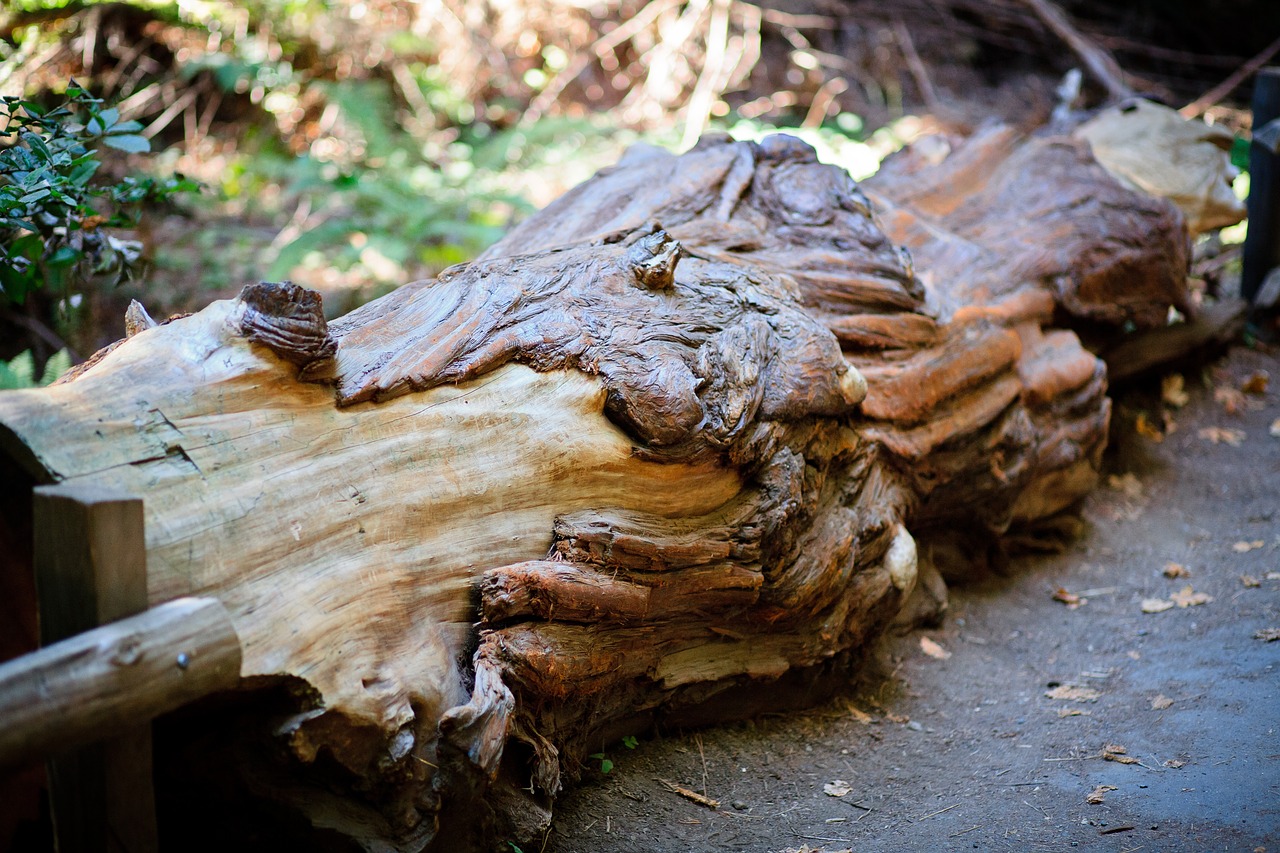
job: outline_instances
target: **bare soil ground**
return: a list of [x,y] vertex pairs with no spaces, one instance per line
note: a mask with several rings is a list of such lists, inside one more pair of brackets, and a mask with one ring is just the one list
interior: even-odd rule
[[[952,591],[948,617],[939,629],[883,638],[841,695],[814,710],[694,732],[640,733],[639,745],[605,744],[611,772],[589,769],[583,783],[563,799],[542,849],[548,853],[694,853],[698,851],[828,851],[927,850],[1280,851],[1280,643],[1261,638],[1280,627],[1280,435],[1280,355],[1241,347],[1201,376],[1187,377],[1185,406],[1162,402],[1159,388],[1138,389],[1118,400],[1110,478],[1085,504],[1086,533],[1062,554],[1015,559],[1011,572]],[[1140,416],[1159,425],[1164,411],[1176,426],[1159,443],[1134,428]],[[1238,394],[1250,376],[1265,369],[1272,380],[1262,395]],[[720,802],[714,809],[675,793],[676,785]],[[1059,588],[1087,600],[1073,608],[1053,598]],[[1142,612],[1147,599],[1170,603],[1163,612]],[[1179,565],[1189,574],[1167,578],[1167,565]]]

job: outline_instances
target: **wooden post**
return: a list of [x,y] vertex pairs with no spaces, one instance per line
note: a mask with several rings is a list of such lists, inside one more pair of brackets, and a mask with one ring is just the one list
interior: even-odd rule
[[[1255,140],[1250,152],[1250,190],[1248,200],[1248,229],[1243,249],[1241,295],[1247,302],[1252,302],[1269,271],[1280,264],[1280,156]],[[1256,131],[1280,116],[1280,67],[1267,67],[1257,74],[1252,104],[1253,126]]]
[[[146,564],[142,499],[85,486],[47,486],[35,488],[33,508],[34,554],[41,646],[46,646],[104,624],[137,614],[147,609]],[[129,853],[152,853],[158,849],[152,776],[150,719],[110,739],[55,758],[48,763],[55,840],[59,852],[123,850]]]

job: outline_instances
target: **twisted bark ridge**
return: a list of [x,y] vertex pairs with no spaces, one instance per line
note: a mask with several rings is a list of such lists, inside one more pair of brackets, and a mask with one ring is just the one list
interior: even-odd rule
[[998,128],[959,146],[940,162],[909,152],[864,191],[788,136],[748,144],[710,136],[684,156],[640,148],[522,225],[474,262],[409,285],[326,326],[315,295],[288,285],[249,286],[239,299],[166,324],[134,323],[132,336],[64,386],[0,396],[0,445],[38,481],[103,480],[146,497],[151,600],[217,594],[228,606],[244,645],[245,684],[285,679],[300,699],[295,713],[249,724],[272,734],[279,758],[257,762],[247,784],[372,849],[462,849],[498,836],[532,838],[549,822],[551,798],[598,744],[683,709],[714,708],[717,696],[830,660],[883,630],[943,555],[1060,513],[1093,487],[1109,414],[1104,369],[1064,323],[1152,323],[1183,301],[1187,241],[1175,207],[1121,187],[1071,139],[1024,139]]

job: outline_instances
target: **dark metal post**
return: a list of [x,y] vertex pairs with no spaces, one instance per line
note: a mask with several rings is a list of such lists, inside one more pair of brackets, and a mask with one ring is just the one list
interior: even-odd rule
[[[1255,139],[1250,152],[1250,191],[1247,205],[1249,222],[1243,253],[1241,297],[1252,303],[1269,270],[1280,265],[1280,155]],[[1261,69],[1256,77],[1252,104],[1254,133],[1280,117],[1280,66]]]

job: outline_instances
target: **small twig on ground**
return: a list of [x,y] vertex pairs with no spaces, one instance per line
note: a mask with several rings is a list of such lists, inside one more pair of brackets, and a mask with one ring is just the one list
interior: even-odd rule
[[1068,45],[1081,59],[1090,72],[1107,90],[1113,99],[1124,99],[1134,94],[1132,88],[1125,82],[1123,70],[1112,56],[1096,44],[1088,39],[1075,28],[1062,10],[1048,0],[1024,0],[1046,26]]
[[1229,95],[1235,88],[1264,65],[1280,51],[1280,38],[1277,38],[1257,55],[1246,62],[1219,84],[1178,111],[1181,116],[1188,119],[1198,117],[1210,107]]
[[842,844],[849,844],[853,843],[845,839],[809,835],[792,832],[797,837],[808,840],[816,840]]
[[717,809],[720,805],[719,801],[711,798],[685,787],[673,783],[667,780],[658,778],[657,781],[666,787],[672,792],[677,794],[695,803],[711,809]]
[[701,735],[697,734],[695,738],[698,748],[702,766],[702,792],[704,797],[707,796],[708,780],[707,767]]
[[947,837],[952,838],[969,833],[980,828],[980,825],[974,825],[968,829],[957,832],[950,835]]
[[1130,825],[1124,825],[1126,826],[1112,827],[1106,829],[1100,830],[1100,835],[1106,835],[1118,833],[1120,832],[1131,831],[1135,829],[1135,827]]
[[915,822],[920,822],[924,820],[955,808],[961,804],[957,803],[915,819]]

